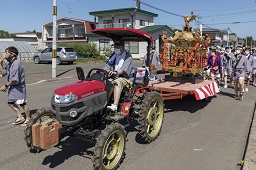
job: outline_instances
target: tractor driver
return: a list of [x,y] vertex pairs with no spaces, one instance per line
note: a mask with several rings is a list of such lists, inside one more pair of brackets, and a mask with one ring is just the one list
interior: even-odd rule
[[106,107],[109,109],[113,111],[117,111],[117,108],[121,94],[122,91],[125,86],[129,83],[130,83],[130,79],[132,78],[133,62],[131,54],[125,50],[124,45],[124,41],[118,41],[120,40],[114,42],[114,52],[110,57],[107,63],[104,68],[108,73],[110,77],[109,80],[114,86],[114,103],[110,106]]

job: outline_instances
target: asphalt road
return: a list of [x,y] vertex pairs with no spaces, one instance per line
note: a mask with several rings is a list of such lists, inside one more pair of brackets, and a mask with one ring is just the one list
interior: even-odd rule
[[[248,131],[254,110],[256,89],[250,85],[249,92],[245,94],[244,101],[237,101],[233,99],[233,89],[223,89],[223,95],[217,95],[208,102],[196,101],[191,95],[179,100],[171,100],[165,102],[166,109],[163,127],[160,135],[152,144],[144,144],[141,140],[135,128],[136,122],[131,120],[131,126],[126,129],[128,133],[128,140],[126,148],[126,155],[119,169],[124,170],[185,170],[237,170],[241,167],[236,165],[243,157]],[[0,152],[0,170],[45,170],[47,169],[66,170],[74,169],[79,170],[91,170],[93,165],[89,157],[91,153],[88,149],[93,147],[91,143],[88,143],[75,138],[64,138],[58,146],[36,154],[30,153],[24,142],[24,128],[20,126],[15,126],[11,124],[15,119],[16,115],[6,105],[7,93],[1,93],[0,101],[1,105],[0,116]],[[74,67],[81,66],[86,70],[96,66],[102,68],[103,64],[84,64],[64,65],[58,66],[57,73],[59,75],[57,81],[40,81],[51,79],[51,64],[44,64],[36,65],[32,63],[24,63],[27,77],[27,84],[28,99],[32,115],[38,109],[50,106],[50,99],[54,89],[65,84],[76,81]],[[6,82],[6,78],[0,78],[0,86]],[[140,65],[140,61],[136,61],[136,65]]]

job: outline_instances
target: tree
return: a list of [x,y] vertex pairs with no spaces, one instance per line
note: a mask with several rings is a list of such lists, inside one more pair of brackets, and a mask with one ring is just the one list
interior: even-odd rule
[[251,47],[255,45],[255,41],[254,41],[252,36],[246,36],[248,37],[244,38],[244,42],[243,46],[246,46]]
[[36,32],[35,28],[33,31],[30,31],[26,30],[26,33],[36,33]]
[[11,32],[11,35],[8,31],[0,30],[0,37],[16,37],[16,34],[12,34]]
[[2,30],[0,30],[0,37],[9,37],[10,36],[9,32]]

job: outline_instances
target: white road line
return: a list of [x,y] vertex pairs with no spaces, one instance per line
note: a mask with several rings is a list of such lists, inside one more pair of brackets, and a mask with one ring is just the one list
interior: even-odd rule
[[35,83],[27,84],[28,85],[33,85],[42,83],[48,81],[46,80],[41,80]]
[[39,84],[45,82],[58,81],[56,80],[70,79],[75,77],[77,76],[71,76],[67,77],[59,78],[54,79],[42,80],[39,81],[35,83],[26,84],[29,86],[30,85],[34,85]]

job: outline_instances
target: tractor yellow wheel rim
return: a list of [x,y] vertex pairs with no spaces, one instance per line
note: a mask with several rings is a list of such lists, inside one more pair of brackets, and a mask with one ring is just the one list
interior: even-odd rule
[[151,137],[155,137],[159,132],[161,128],[163,119],[163,103],[161,99],[157,98],[153,100],[152,101],[150,105],[148,113],[146,118],[147,128],[147,134]]
[[113,169],[119,162],[122,157],[125,145],[125,137],[121,131],[120,130],[117,130],[113,131],[106,141],[106,142],[103,149],[102,158],[102,162],[106,170],[107,169]]

